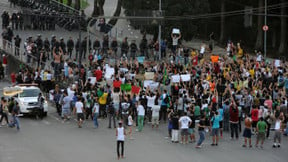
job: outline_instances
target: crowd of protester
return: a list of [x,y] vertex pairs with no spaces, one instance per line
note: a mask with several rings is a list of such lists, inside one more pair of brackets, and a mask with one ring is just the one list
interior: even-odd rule
[[[129,45],[126,37],[121,44],[115,40],[109,41],[109,37],[104,37],[102,42],[96,39],[90,49],[88,58],[89,64],[78,62],[77,46],[82,46],[86,50],[87,41],[73,43],[72,37],[65,43],[61,37],[59,42],[54,35],[49,42],[47,38],[42,42],[40,34],[37,39],[29,38],[28,42],[36,46],[35,50],[40,52],[40,62],[43,61],[44,52],[47,59],[53,59],[53,70],[47,70],[45,66],[38,66],[38,69],[29,70],[24,68],[16,75],[16,84],[37,82],[43,87],[46,94],[51,96],[57,107],[57,111],[64,121],[69,120],[72,114],[77,114],[78,126],[82,127],[83,120],[92,118],[96,129],[99,125],[97,118],[109,118],[108,128],[116,127],[116,121],[121,120],[130,128],[137,124],[137,131],[142,131],[144,123],[151,122],[152,128],[158,128],[159,122],[168,124],[168,134],[173,142],[179,142],[179,131],[181,136],[180,143],[196,142],[195,133],[197,127],[199,136],[196,147],[200,148],[206,133],[210,132],[213,138],[212,146],[217,146],[223,137],[223,131],[231,132],[231,139],[239,139],[241,131],[245,139],[244,147],[252,147],[251,140],[251,135],[257,135],[255,147],[260,142],[261,148],[265,139],[270,137],[270,128],[274,128],[274,147],[280,147],[282,130],[287,136],[287,101],[288,85],[287,66],[284,61],[266,61],[259,50],[255,56],[246,54],[239,43],[235,46],[230,40],[227,44],[227,54],[217,55],[203,44],[199,51],[183,47],[178,42],[179,37],[171,36],[174,42],[172,50],[163,49],[161,44],[160,50],[152,43],[155,49],[149,49],[148,42],[144,36],[138,48],[133,40]],[[170,51],[167,56],[163,53],[164,61],[139,61],[137,56],[145,56],[147,50],[146,60],[149,56],[158,55],[157,51]],[[145,85],[145,73],[154,74],[149,80],[159,84],[155,86]],[[175,80],[174,75],[190,75],[189,80]],[[107,59],[117,56],[122,56],[112,64],[108,63]],[[66,83],[64,87],[59,80]],[[82,52],[84,58],[86,51]]]

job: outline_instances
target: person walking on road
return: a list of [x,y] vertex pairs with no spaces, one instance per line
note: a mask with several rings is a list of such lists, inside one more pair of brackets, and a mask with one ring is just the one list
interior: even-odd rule
[[144,122],[145,110],[143,106],[139,101],[138,103],[137,109],[138,115],[138,131],[141,132],[142,131]]
[[92,113],[94,125],[95,128],[98,128],[99,124],[98,123],[99,109],[99,107],[98,98],[96,97],[92,112],[94,113]]
[[75,104],[74,111],[74,115],[76,115],[77,113],[78,127],[81,128],[82,128],[82,124],[84,119],[84,107],[82,101],[81,102],[82,98],[80,97],[78,97],[78,100]]
[[118,125],[119,125],[117,129],[116,129],[117,145],[117,156],[119,161],[120,157],[120,144],[121,146],[121,158],[124,158],[124,145],[125,137],[126,133],[122,123],[122,121],[119,121]]
[[6,122],[7,126],[9,122],[8,120],[8,116],[9,110],[8,109],[7,100],[5,99],[4,98],[1,102],[1,113],[2,111],[1,116],[0,123],[0,127],[3,126],[2,122],[5,117]]
[[200,120],[198,124],[198,127],[199,139],[197,143],[196,148],[201,148],[201,146],[203,142],[205,139],[205,115],[202,115]]
[[11,127],[12,128],[16,126],[16,128],[19,132],[20,128],[20,124],[18,115],[20,110],[19,104],[20,103],[16,102],[16,105],[13,106],[12,115],[12,121],[8,124],[10,128]]

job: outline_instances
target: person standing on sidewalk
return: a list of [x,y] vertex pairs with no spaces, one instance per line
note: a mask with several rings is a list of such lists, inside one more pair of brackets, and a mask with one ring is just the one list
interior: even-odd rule
[[126,133],[122,123],[122,121],[119,121],[118,125],[119,125],[117,129],[116,129],[117,145],[117,156],[119,161],[120,157],[120,144],[121,146],[121,158],[124,158],[124,145],[125,137]]

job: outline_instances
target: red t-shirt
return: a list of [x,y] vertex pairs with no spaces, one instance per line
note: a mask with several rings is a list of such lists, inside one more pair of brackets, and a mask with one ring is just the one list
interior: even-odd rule
[[7,65],[7,57],[5,55],[3,58],[3,64],[6,65]]
[[11,76],[11,81],[13,84],[16,83],[16,77],[15,73],[11,73],[10,78]]
[[234,110],[231,106],[229,110],[230,117],[230,121],[234,122],[238,122],[239,120],[239,112],[238,108],[235,109]]
[[197,66],[198,64],[198,56],[194,56],[196,57],[193,57],[192,61],[194,66]]
[[258,114],[258,109],[252,109],[251,112],[251,117],[252,121],[258,121],[258,117],[259,113]]
[[100,70],[96,70],[94,74],[96,78],[97,81],[100,81],[102,78],[102,71]]

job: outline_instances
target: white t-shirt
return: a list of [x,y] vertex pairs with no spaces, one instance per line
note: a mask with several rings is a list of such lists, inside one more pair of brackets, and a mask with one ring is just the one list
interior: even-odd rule
[[181,129],[188,129],[189,128],[189,124],[192,120],[187,116],[184,116],[180,117],[179,121],[181,124]]
[[173,46],[177,46],[178,44],[178,42],[179,38],[177,37],[175,38],[174,36],[172,39],[172,44]]
[[112,93],[112,98],[114,103],[119,103],[120,102],[119,93]]
[[82,109],[83,107],[83,103],[79,101],[78,100],[75,104],[76,109],[76,113],[83,113]]
[[93,113],[99,113],[99,104],[97,103],[95,103],[93,109]]
[[153,105],[151,111],[152,109],[152,117],[159,117],[160,105]]
[[117,137],[117,141],[124,141],[125,140],[124,127],[119,128],[118,126],[117,130],[118,134]]
[[139,116],[145,116],[145,110],[143,106],[142,105],[138,105],[137,107],[137,111]]
[[200,48],[200,54],[204,54],[205,52],[205,45],[202,45]]
[[52,80],[52,74],[50,73],[48,73],[46,77],[47,77],[47,80]]
[[153,97],[147,96],[147,106],[149,107],[153,107],[153,106],[155,102],[156,96],[151,96]]
[[131,115],[129,115],[128,118],[128,126],[132,126],[133,124],[133,120]]

